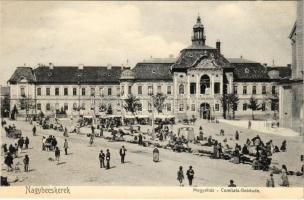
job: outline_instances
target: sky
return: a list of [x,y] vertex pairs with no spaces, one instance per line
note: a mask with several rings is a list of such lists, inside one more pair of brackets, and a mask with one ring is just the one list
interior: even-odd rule
[[0,84],[5,84],[18,66],[26,66],[37,67],[38,63],[47,64],[51,62],[56,66],[76,66],[80,64],[95,66],[105,66],[109,64],[119,66],[128,64],[131,68],[138,62],[151,57],[156,58],[166,58],[171,54],[177,57],[180,51],[191,44],[192,28],[196,21],[197,16],[200,15],[205,28],[206,45],[214,47],[217,40],[221,40],[221,50],[223,55],[228,58],[240,57],[272,65],[274,60],[275,65],[285,66],[291,62],[291,43],[288,37],[296,18],[296,1],[264,1],[246,2],[236,1],[184,2],[180,1],[174,2],[129,2],[91,1],[87,2],[77,1],[34,1],[30,2],[20,1],[0,1],[0,71]]

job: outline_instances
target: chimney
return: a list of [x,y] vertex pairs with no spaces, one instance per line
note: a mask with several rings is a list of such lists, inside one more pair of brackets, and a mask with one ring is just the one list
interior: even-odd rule
[[221,44],[220,40],[217,40],[216,43],[216,48],[219,54],[221,53]]
[[173,58],[175,56],[173,54],[169,54],[169,58]]
[[243,59],[243,56],[241,54],[240,58]]
[[78,67],[79,70],[83,70],[84,65],[83,64],[79,64]]
[[110,63],[108,64],[107,65],[107,70],[110,70],[112,66]]
[[49,69],[53,70],[54,66],[53,63],[50,62],[49,65]]
[[290,68],[291,68],[291,64],[287,64],[287,67]]
[[267,63],[262,64],[266,67],[267,67]]

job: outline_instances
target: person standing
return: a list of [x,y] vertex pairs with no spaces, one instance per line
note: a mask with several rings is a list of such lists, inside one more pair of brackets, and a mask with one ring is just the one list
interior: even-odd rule
[[181,187],[182,186],[183,186],[184,175],[183,171],[182,166],[180,166],[178,171],[177,174],[177,179],[179,182]]
[[143,138],[141,134],[139,134],[138,137],[138,145],[142,145],[143,143]]
[[29,142],[29,138],[27,137],[26,137],[24,142],[25,144],[25,149],[28,149]]
[[90,137],[90,146],[92,146],[94,142],[94,134],[91,134]]
[[46,147],[45,148],[46,140],[45,136],[43,136],[42,141],[42,151],[44,151]]
[[192,166],[189,166],[189,170],[188,168],[186,175],[187,173],[187,177],[189,182],[189,186],[192,186],[192,182],[194,177],[194,169],[193,171]]
[[91,127],[91,131],[94,136],[94,132],[95,128],[92,124]]
[[19,146],[21,151],[22,151],[24,143],[24,138],[22,137],[18,140],[17,144],[18,142],[18,146]]
[[36,136],[36,126],[34,125],[32,130],[33,134],[33,136]]
[[106,164],[106,169],[110,169],[110,154],[109,149],[107,149],[106,156],[107,166]]
[[272,172],[270,175],[270,176],[266,181],[266,187],[275,187],[273,176]]
[[13,162],[13,157],[11,153],[8,153],[6,157],[5,158],[4,162],[7,166],[8,167],[7,170],[8,172],[13,170],[12,166]]
[[57,160],[57,164],[59,164],[60,155],[60,151],[58,147],[56,147],[55,152],[55,159]]
[[237,130],[235,133],[235,140],[237,140],[238,142],[239,138],[239,132]]
[[23,158],[24,167],[24,171],[27,172],[28,172],[29,164],[29,156],[27,155],[26,154],[24,160]]
[[236,185],[235,185],[233,180],[230,180],[230,185],[229,183],[228,187],[236,187]]
[[65,139],[64,143],[65,155],[68,155],[67,151],[68,149],[69,148],[67,139]]
[[104,164],[105,156],[105,155],[102,150],[101,150],[99,154],[100,168],[105,168],[105,162]]
[[280,185],[285,187],[289,187],[289,182],[287,173],[287,169],[286,165],[282,165],[282,167],[281,174],[282,172],[281,179],[281,183]]
[[248,123],[248,129],[251,129],[251,120],[249,120]]
[[124,163],[125,162],[125,158],[126,152],[127,151],[125,147],[123,145],[122,148],[121,147],[119,154],[120,152],[121,159],[121,163]]

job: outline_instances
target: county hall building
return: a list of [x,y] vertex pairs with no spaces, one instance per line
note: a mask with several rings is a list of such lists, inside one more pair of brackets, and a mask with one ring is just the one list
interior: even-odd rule
[[123,108],[124,100],[131,94],[139,98],[141,105],[137,114],[150,116],[153,111],[151,94],[163,93],[166,97],[162,114],[174,116],[178,118],[189,118],[193,116],[204,118],[212,116],[218,118],[223,116],[223,108],[220,100],[223,94],[236,93],[240,99],[235,113],[236,117],[251,117],[251,111],[248,107],[249,99],[253,96],[261,106],[261,110],[255,112],[255,115],[263,117],[272,117],[278,108],[274,106],[271,99],[278,97],[278,84],[280,80],[289,78],[291,74],[291,67],[269,67],[261,63],[241,58],[225,58],[221,50],[221,42],[217,41],[214,48],[206,44],[205,28],[199,16],[193,28],[193,34],[191,38],[191,45],[181,50],[178,58],[150,59],[137,63],[134,67],[112,66],[54,66],[51,62],[48,66],[40,65],[35,68],[23,66],[17,68],[9,80],[10,89],[11,111],[15,105],[19,114],[25,114],[26,106],[19,100],[23,98],[30,100],[33,105],[28,112],[33,114],[41,112],[47,115],[52,115],[64,109],[67,115],[89,115],[100,116],[106,113],[116,115],[127,115]]

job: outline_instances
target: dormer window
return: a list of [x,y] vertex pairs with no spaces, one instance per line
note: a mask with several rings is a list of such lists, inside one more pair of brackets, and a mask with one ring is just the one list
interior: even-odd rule
[[248,68],[245,68],[245,72],[247,75],[250,71]]

